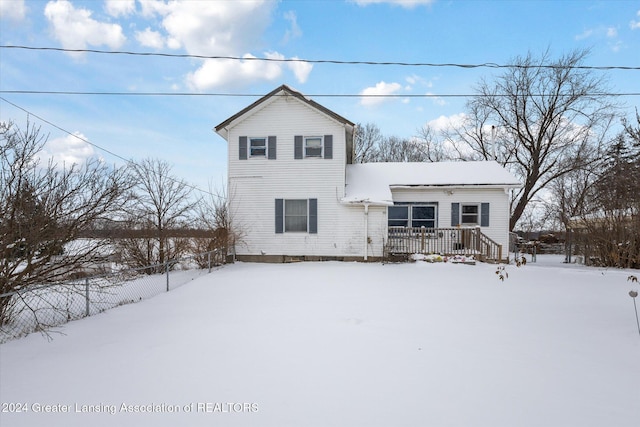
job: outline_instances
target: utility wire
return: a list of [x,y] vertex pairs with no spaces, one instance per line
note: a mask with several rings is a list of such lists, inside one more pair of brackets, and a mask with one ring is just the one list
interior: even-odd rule
[[479,68],[516,68],[561,69],[606,70],[640,70],[640,66],[598,66],[576,65],[572,66],[562,65],[546,65],[542,64],[536,65],[484,63],[476,64],[446,63],[401,62],[357,61],[314,59],[282,58],[248,57],[225,56],[186,54],[178,54],[151,52],[111,51],[92,49],[74,49],[50,47],[39,47],[19,45],[0,45],[1,49],[17,49],[43,51],[52,51],[72,53],[88,53],[118,55],[143,56],[178,58],[188,58],[245,61],[283,62],[281,63],[298,62],[316,64],[357,65],[424,67],[452,67],[468,69]]
[[[137,163],[103,147],[88,140],[59,126],[36,114],[0,96],[0,100],[1,100],[24,112],[30,116],[32,116],[45,123],[73,137],[123,161],[128,165],[135,167],[140,167]],[[222,196],[200,188],[187,182],[174,178],[168,176],[168,179],[177,183],[182,184],[191,189],[205,194],[219,198],[224,198]]]
[[[230,97],[261,97],[265,94],[216,93],[163,92],[135,92],[85,91],[51,91],[29,90],[0,90],[0,93],[11,94],[18,94],[59,95],[82,95],[127,96],[177,96]],[[517,95],[503,94],[305,94],[306,97],[345,98],[459,98],[482,97],[511,97]],[[610,97],[633,96],[640,96],[640,92],[612,93],[614,92],[599,92],[595,93],[588,93],[582,94],[586,97]],[[561,94],[554,93],[550,94],[532,94],[526,95],[533,97],[551,97],[576,96],[573,94]],[[274,95],[277,96],[287,96],[285,95]]]

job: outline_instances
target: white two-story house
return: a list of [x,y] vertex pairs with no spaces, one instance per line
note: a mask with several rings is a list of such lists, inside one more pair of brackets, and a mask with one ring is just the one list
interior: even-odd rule
[[235,249],[239,260],[280,262],[300,259],[377,260],[391,253],[410,253],[475,254],[482,258],[505,260],[508,256],[509,209],[509,191],[520,185],[513,176],[495,162],[391,163],[353,164],[355,124],[287,86],[283,85],[216,126],[215,131],[228,142],[228,181],[229,209],[234,227],[242,236]]

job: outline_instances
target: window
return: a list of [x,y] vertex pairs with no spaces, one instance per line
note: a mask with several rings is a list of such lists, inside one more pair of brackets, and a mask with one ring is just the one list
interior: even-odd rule
[[250,138],[250,157],[265,157],[267,148],[267,138]]
[[400,226],[405,227],[409,226],[419,228],[419,227],[434,228],[436,227],[436,216],[437,206],[432,204],[430,205],[411,205],[400,205],[390,206],[388,209],[388,226]]
[[398,226],[407,227],[409,223],[409,206],[388,206],[388,226]]
[[333,135],[315,136],[310,136],[294,135],[294,159],[300,160],[306,158],[316,158],[333,159]]
[[310,234],[317,234],[318,230],[318,208],[317,199],[275,199],[275,231],[277,234],[285,232],[307,232]]
[[469,205],[461,204],[461,224],[466,225],[474,225],[479,224],[479,207],[477,204]]
[[435,206],[412,206],[412,216],[411,227],[418,227],[435,228],[436,219],[435,216]]
[[307,232],[307,200],[284,200],[284,232]]
[[322,137],[305,137],[304,144],[305,142],[305,157],[322,157],[323,142]]

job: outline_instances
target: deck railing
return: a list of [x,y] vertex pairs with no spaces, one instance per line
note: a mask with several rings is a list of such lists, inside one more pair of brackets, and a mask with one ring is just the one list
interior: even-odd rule
[[449,256],[454,255],[475,255],[479,260],[502,262],[502,245],[497,243],[481,232],[480,227],[466,228],[437,228],[389,226],[386,248],[388,253],[395,254],[410,254],[417,253],[428,254],[435,253]]

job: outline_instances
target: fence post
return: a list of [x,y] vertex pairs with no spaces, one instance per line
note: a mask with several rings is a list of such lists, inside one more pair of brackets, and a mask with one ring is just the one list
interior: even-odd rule
[[208,273],[211,273],[211,251],[210,251],[207,253],[208,257]]
[[89,278],[85,278],[85,296],[86,304],[85,313],[86,317],[90,316],[90,303],[89,284]]
[[166,292],[169,292],[170,290],[169,271],[169,264],[168,260],[165,264],[166,278]]

